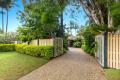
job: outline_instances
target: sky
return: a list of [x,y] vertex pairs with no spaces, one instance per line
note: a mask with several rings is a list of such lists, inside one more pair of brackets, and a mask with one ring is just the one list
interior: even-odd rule
[[[64,11],[64,23],[66,26],[67,28],[69,25],[71,20],[77,23],[79,26],[87,24],[86,23],[87,19],[84,11],[81,7],[77,10],[75,10],[75,7],[74,7],[70,5],[66,7]],[[19,10],[22,11],[23,10],[23,6],[21,0],[19,0],[15,3],[19,6],[15,6],[9,10],[9,16],[8,31],[10,32],[14,32],[18,29],[16,28],[21,25],[21,24],[17,18],[19,16],[16,14]],[[0,29],[2,26],[2,18],[0,14]],[[6,23],[5,24],[6,19],[6,15],[4,15],[4,27]],[[71,9],[74,9],[74,13],[73,14]],[[73,32],[72,30],[73,34],[75,34],[74,30]],[[74,16],[71,16],[72,15]]]

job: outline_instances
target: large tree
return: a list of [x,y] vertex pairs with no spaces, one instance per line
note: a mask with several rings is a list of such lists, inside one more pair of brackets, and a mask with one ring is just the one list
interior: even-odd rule
[[111,14],[115,11],[117,11],[114,13],[118,14],[119,12],[119,5],[120,7],[119,3],[120,4],[119,0],[79,0],[82,5],[83,8],[89,18],[90,22],[93,23],[100,25],[103,27],[104,24],[107,28],[111,28],[115,25],[112,24],[115,23],[114,20],[113,16],[114,17],[116,17]]
[[61,5],[60,7],[58,1],[54,0],[35,0],[33,1],[29,0],[25,1],[27,0],[22,0],[24,7],[24,11],[23,11],[19,13],[20,17],[19,18],[24,27],[28,27],[30,30],[29,34],[35,35],[37,39],[38,38],[51,38],[56,35],[57,31],[58,30],[60,25],[59,22],[59,18],[61,14]]

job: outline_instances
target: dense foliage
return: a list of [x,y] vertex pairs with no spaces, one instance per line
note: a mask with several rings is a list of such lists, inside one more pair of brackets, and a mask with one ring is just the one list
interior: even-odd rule
[[74,41],[73,43],[73,47],[80,48],[81,48],[82,42],[80,41]]
[[22,54],[25,54],[38,57],[45,57],[47,59],[51,59],[49,58],[53,57],[53,47],[51,46],[38,46],[28,45],[24,45],[18,44],[20,45],[16,45],[16,51]]
[[28,45],[23,44],[25,45],[21,44],[17,44],[15,47],[16,51],[19,53],[25,54],[23,53],[25,53],[24,48],[24,47]]
[[51,0],[53,1],[47,0],[37,0],[33,1],[29,0],[28,1],[24,0],[22,0],[23,2],[24,7],[24,11],[20,11],[19,14],[19,19],[22,24],[22,25],[23,26],[18,28],[18,32],[20,35],[20,40],[25,41],[29,41],[33,39],[44,38],[52,38],[56,36],[58,37],[60,33],[62,33],[60,29],[60,22],[59,22],[60,20],[61,12],[63,12],[64,6],[66,4],[60,4],[62,5],[58,4],[62,1],[56,0]]
[[100,26],[96,25],[91,25],[86,27],[81,28],[80,33],[79,31],[79,36],[83,37],[82,38],[82,46],[81,46],[83,50],[87,52],[89,54],[93,56],[95,55],[95,52],[97,47],[97,43],[95,41],[95,36],[99,34],[102,30],[105,30],[98,27]]
[[49,59],[53,57],[53,47],[51,46],[35,46],[31,45],[17,44],[18,45],[12,44],[0,44],[0,52],[4,52],[15,51],[22,54],[25,54],[38,57],[43,57],[47,59]]
[[0,52],[4,52],[15,51],[15,45],[13,44],[0,44]]

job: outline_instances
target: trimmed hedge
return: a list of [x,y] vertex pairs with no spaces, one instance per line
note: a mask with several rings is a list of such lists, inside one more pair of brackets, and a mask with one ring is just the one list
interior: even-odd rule
[[15,45],[13,44],[0,44],[0,52],[6,52],[11,51],[15,51]]
[[24,45],[18,44],[20,45],[16,45],[16,50],[18,53],[25,54],[33,56],[41,57],[45,57],[47,59],[51,59],[49,58],[53,57],[53,47],[51,46],[38,46],[28,45]]
[[0,52],[6,52],[11,51],[15,51],[22,54],[25,54],[38,57],[43,57],[47,59],[49,59],[53,57],[53,46],[35,46],[31,45],[17,44],[18,45],[12,44],[0,44]]
[[24,51],[25,46],[29,46],[28,45],[22,44],[17,44],[16,43],[15,48],[18,53],[25,54],[25,49]]

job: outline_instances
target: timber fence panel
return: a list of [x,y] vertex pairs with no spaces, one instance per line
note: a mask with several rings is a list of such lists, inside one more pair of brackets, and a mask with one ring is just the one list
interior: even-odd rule
[[98,44],[98,48],[96,54],[97,59],[99,63],[103,66],[104,66],[103,62],[104,64],[104,54],[107,54],[107,64],[109,68],[111,68],[120,69],[120,34],[116,34],[108,32],[110,33],[108,33],[108,37],[107,40],[108,38],[107,47],[107,53],[104,53],[104,37],[103,39],[104,34],[103,36],[101,35],[96,36],[96,40]]
[[[35,45],[44,46],[53,46],[54,47],[53,51],[54,49],[54,53],[53,57],[55,57],[59,56],[63,54],[63,39],[61,38],[55,38],[51,39],[39,39],[39,41],[37,40],[33,40],[31,41],[31,45]],[[38,44],[38,42],[39,42],[39,43]]]
[[107,56],[108,60],[108,67],[113,68],[120,69],[120,35],[118,34],[108,33],[108,58]]

